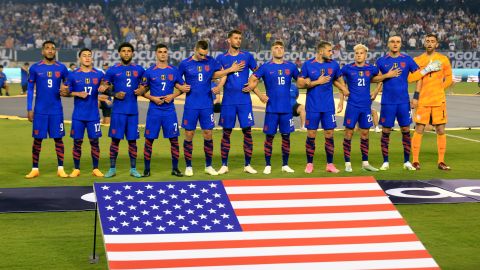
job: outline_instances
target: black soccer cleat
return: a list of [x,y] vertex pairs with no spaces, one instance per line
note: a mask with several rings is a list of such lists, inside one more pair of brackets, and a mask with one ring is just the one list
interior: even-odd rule
[[150,170],[144,170],[143,176],[141,177],[150,177],[151,173],[150,175]]
[[183,177],[183,175],[178,168],[174,168],[176,169],[172,169],[171,175],[173,175],[179,177]]

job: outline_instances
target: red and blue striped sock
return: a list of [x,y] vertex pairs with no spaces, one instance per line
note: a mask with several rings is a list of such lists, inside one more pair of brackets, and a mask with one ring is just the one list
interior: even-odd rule
[[288,165],[289,156],[290,152],[290,134],[282,134],[282,165],[284,166]]
[[174,137],[169,139],[169,141],[170,139],[171,149],[172,169],[178,169],[179,151],[179,146],[178,137]]
[[404,150],[404,162],[408,162],[410,157],[411,149],[411,138],[410,131],[406,131],[408,132],[402,132],[402,142]]
[[275,135],[266,135],[266,139],[264,143],[264,152],[265,156],[266,166],[271,166],[271,164],[272,148],[274,137]]
[[55,143],[55,147],[56,151],[57,159],[58,166],[63,166],[64,160],[64,144],[62,138],[56,138],[54,139]]
[[130,167],[132,168],[136,168],[137,149],[136,141],[137,140],[129,140],[128,143],[128,147],[130,162]]
[[225,129],[224,127],[223,132],[223,134],[221,142],[221,151],[222,165],[227,166],[228,164],[228,159],[230,148],[230,138],[232,131],[232,129]]
[[186,167],[192,167],[192,159],[193,147],[193,143],[192,141],[188,141],[184,140],[183,149],[184,147],[184,156],[186,163]]
[[316,145],[315,144],[315,138],[312,138],[307,136],[306,143],[306,149],[307,163],[313,163],[314,156],[315,152]]
[[368,161],[369,147],[369,140],[368,138],[366,139],[361,139],[360,148],[362,156],[362,161]]
[[83,143],[83,139],[74,139],[74,142],[72,152],[74,164],[75,169],[80,169],[80,161],[82,152],[81,148]]
[[325,148],[327,163],[333,163],[334,149],[334,139],[333,137],[331,138],[325,138]]
[[249,128],[243,128],[242,131],[244,135],[244,141],[243,146],[244,152],[245,166],[246,166],[250,165],[252,157],[253,147],[253,140],[251,131],[251,127],[247,127]]
[[345,138],[344,137],[343,146],[344,154],[344,158],[345,162],[350,162],[351,152],[351,139],[349,140]]
[[213,149],[213,140],[208,140],[204,139],[204,143],[205,161],[206,167],[208,167],[212,165]]
[[93,169],[98,169],[99,159],[100,153],[99,140],[97,139],[90,139],[91,150],[91,154]]
[[388,133],[382,132],[381,142],[381,146],[383,158],[384,162],[388,162],[389,161],[389,157],[388,155],[389,151],[390,133]]
[[150,170],[150,166],[151,162],[152,151],[154,140],[155,139],[151,139],[145,138],[144,151],[144,164],[145,170]]
[[118,156],[120,139],[112,138],[111,144],[110,147],[110,168],[115,168],[116,166],[116,160]]
[[40,152],[41,152],[42,139],[34,139],[32,147],[32,167],[34,168],[38,168]]

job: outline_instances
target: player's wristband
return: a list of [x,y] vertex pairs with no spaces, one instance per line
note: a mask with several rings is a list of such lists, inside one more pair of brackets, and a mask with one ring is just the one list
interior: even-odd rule
[[415,91],[413,95],[413,99],[414,99],[418,100],[419,98],[419,92]]

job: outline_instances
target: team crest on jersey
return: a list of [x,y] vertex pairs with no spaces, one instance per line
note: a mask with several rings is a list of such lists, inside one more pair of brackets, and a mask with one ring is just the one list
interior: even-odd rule
[[90,84],[90,78],[85,78],[85,84]]
[[130,71],[126,71],[126,76],[129,77],[131,76],[131,72]]
[[173,74],[168,74],[168,79],[169,81],[173,81],[174,77]]
[[133,73],[134,77],[138,77],[138,71],[133,71]]
[[370,71],[366,70],[368,71],[365,71],[365,75],[368,77],[370,77]]
[[206,72],[210,71],[210,69],[209,65],[206,65],[205,67],[205,71],[208,71]]
[[162,74],[161,76],[161,80],[165,81],[166,79],[166,78],[165,74]]
[[332,68],[328,68],[328,73],[330,76],[333,72],[333,69]]
[[290,75],[290,70],[288,69],[286,69],[285,72],[286,75]]
[[364,75],[363,71],[359,71],[359,76],[361,77],[365,76]]
[[93,84],[97,85],[99,82],[98,78],[93,78]]
[[403,69],[404,68],[406,67],[406,63],[405,62],[401,62],[400,65]]
[[398,63],[393,63],[393,68],[398,68]]
[[323,69],[321,69],[320,76],[323,76],[325,74],[325,70]]
[[48,71],[47,74],[48,77],[52,77],[52,72],[50,71]]
[[60,78],[61,74],[59,71],[56,71],[55,73],[55,77],[58,78]]
[[283,73],[283,71],[282,70],[278,70],[278,75],[282,75]]
[[198,72],[202,72],[202,66],[198,66],[197,69]]

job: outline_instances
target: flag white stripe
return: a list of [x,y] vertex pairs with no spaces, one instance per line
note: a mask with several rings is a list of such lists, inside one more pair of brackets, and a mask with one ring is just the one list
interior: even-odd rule
[[164,251],[147,251],[125,252],[108,252],[108,257],[110,261],[125,261],[148,260],[159,260],[160,258],[179,259],[217,258],[271,256],[298,255],[331,254],[354,253],[382,252],[397,251],[401,251],[424,250],[423,245],[418,241],[400,242],[382,243],[362,244],[321,245],[299,246],[265,247],[243,248],[207,249],[180,250]]
[[[387,269],[389,268],[394,269],[421,268],[439,267],[432,258],[423,258],[419,259],[409,259],[387,260],[376,260],[354,261],[326,262],[311,263],[279,264],[251,265],[222,266],[190,267],[168,268],[168,270],[273,270],[290,270],[294,269],[309,270],[329,269],[342,270],[357,270],[361,269],[364,270]],[[165,268],[154,268],[150,270],[165,270]],[[134,270],[146,270],[144,269],[131,269]]]
[[366,220],[389,219],[398,219],[403,217],[396,211],[375,211],[373,212],[362,212],[340,213],[309,214],[276,215],[250,216],[238,216],[239,224],[253,224],[276,223],[286,223],[309,222],[337,221],[351,221]]
[[408,225],[403,226],[391,226],[375,227],[353,228],[329,229],[299,230],[258,231],[236,232],[203,233],[181,234],[167,235],[163,234],[129,235],[104,235],[104,239],[106,243],[157,243],[180,242],[215,241],[242,240],[271,239],[313,238],[324,237],[343,237],[356,236],[379,235],[404,234],[414,234]]
[[390,200],[385,196],[381,196],[377,197],[369,197],[347,198],[313,199],[284,200],[269,200],[235,201],[230,201],[234,209],[247,209],[270,208],[299,207],[331,206],[343,206],[362,205],[385,204],[391,204]]
[[357,184],[335,184],[313,185],[299,185],[271,186],[265,186],[247,187],[243,186],[233,187],[225,187],[228,194],[258,194],[281,193],[292,193],[315,192],[326,192],[349,191],[356,191],[375,190],[379,190],[379,187],[377,183],[361,183]]

